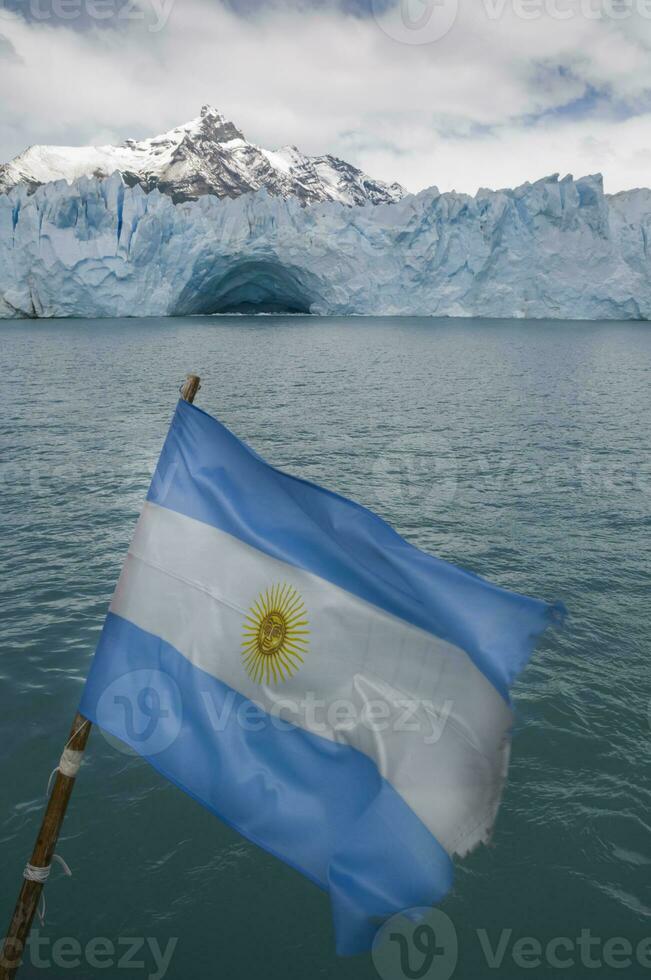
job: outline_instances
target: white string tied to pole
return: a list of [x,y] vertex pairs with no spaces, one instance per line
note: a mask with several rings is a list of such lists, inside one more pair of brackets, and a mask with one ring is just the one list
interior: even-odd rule
[[[36,882],[44,885],[49,878],[52,868],[52,864],[44,867],[32,866],[28,861],[23,872],[23,876],[26,880]],[[63,871],[66,876],[72,876],[72,872],[64,859],[59,854],[53,854],[53,861],[57,861],[61,866]],[[46,905],[45,896],[44,891],[41,895],[41,907],[36,911],[42,927],[45,921]]]
[[[69,778],[75,778],[80,768],[83,757],[83,752],[69,748],[68,743],[65,747],[57,766],[50,775],[47,786],[46,794],[49,798],[52,781],[57,772]],[[26,880],[36,882],[44,885],[49,878],[52,864],[45,867],[34,866],[28,862],[22,875]],[[43,927],[45,921],[46,903],[44,891],[41,895],[41,904],[37,912],[40,923]],[[72,876],[72,872],[63,858],[55,853],[52,858],[60,864],[66,876]],[[69,739],[69,743],[81,729],[81,728]]]
[[49,797],[52,781],[56,773],[59,772],[63,775],[70,778],[75,778],[80,768],[83,756],[83,752],[65,747],[57,766],[50,775],[47,786],[46,795]]

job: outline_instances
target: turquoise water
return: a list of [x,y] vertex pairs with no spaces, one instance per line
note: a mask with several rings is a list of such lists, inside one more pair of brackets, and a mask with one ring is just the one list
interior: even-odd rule
[[[169,320],[20,322],[1,324],[0,502],[1,638],[0,651],[0,918],[8,918],[39,819],[49,772],[58,759],[106,610],[184,374],[193,369],[204,378],[198,401],[275,464],[355,498],[383,515],[413,543],[515,590],[565,602],[571,613],[564,630],[547,634],[514,691],[516,725],[510,776],[492,845],[458,863],[455,889],[442,907],[456,929],[459,951],[454,978],[613,976],[602,955],[604,942],[620,937],[634,946],[651,934],[651,735],[650,718],[651,594],[651,328],[648,324],[222,317]],[[46,975],[86,977],[146,977],[156,970],[150,946],[133,956],[142,966],[117,966],[131,935],[166,944],[178,938],[166,976],[172,980],[207,977],[360,980],[378,976],[370,955],[342,961],[334,956],[327,896],[286,866],[244,841],[138,759],[120,751],[95,730],[59,846],[75,876],[52,875],[40,957],[48,963],[56,939],[105,937],[116,950],[114,958],[70,955]],[[603,966],[590,968],[576,951],[574,966],[562,970],[544,956],[540,965],[525,970],[511,956],[517,938],[579,937],[583,929],[601,941],[589,954]],[[502,966],[490,969],[477,930],[484,930],[493,948],[509,929]],[[651,975],[636,953],[617,974],[630,978]],[[46,976],[31,952],[20,976]]]

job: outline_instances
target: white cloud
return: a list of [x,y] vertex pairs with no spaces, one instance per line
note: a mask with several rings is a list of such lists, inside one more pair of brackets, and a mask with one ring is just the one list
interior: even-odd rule
[[[623,20],[585,18],[586,0],[540,0],[540,17],[530,21],[516,15],[515,0],[462,0],[456,22],[447,35],[433,44],[403,45],[386,36],[373,18],[354,17],[334,9],[297,9],[269,5],[243,19],[214,1],[176,0],[165,28],[155,33],[149,29],[156,20],[151,0],[140,0],[146,18],[139,22],[120,20],[118,30],[57,21],[27,21],[5,12],[0,29],[18,57],[0,60],[0,86],[14,95],[0,107],[0,158],[7,159],[32,142],[106,142],[159,133],[197,114],[202,103],[211,102],[232,118],[252,140],[268,146],[294,142],[307,152],[336,152],[381,178],[399,180],[414,190],[431,185],[474,192],[478,186],[507,186],[557,171],[579,174],[602,170],[609,190],[651,183],[646,165],[651,137],[646,96],[651,87],[651,20],[638,14]],[[584,116],[559,111],[586,96]],[[550,14],[571,4],[575,15],[560,21]],[[60,0],[38,0],[45,11]]]

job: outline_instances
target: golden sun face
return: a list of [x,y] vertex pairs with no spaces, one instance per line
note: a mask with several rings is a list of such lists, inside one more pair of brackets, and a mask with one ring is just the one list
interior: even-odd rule
[[307,651],[309,630],[306,610],[300,594],[291,586],[285,583],[272,586],[259,596],[249,611],[244,623],[242,647],[243,664],[250,677],[257,683],[283,682],[295,673],[304,661],[304,655]]

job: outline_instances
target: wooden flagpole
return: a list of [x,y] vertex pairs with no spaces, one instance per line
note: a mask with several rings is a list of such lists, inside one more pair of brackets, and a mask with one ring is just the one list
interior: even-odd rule
[[[0,980],[13,980],[18,970],[36,911],[54,854],[83,753],[89,737],[92,723],[82,715],[77,712],[56,776],[30,860],[26,870],[30,877],[26,877],[21,888],[10,925],[0,953]],[[192,403],[200,387],[200,376],[189,374],[181,390],[181,398]]]

